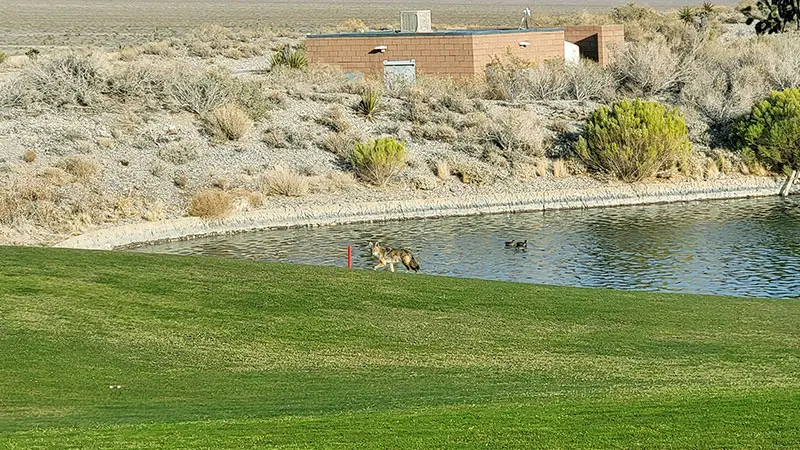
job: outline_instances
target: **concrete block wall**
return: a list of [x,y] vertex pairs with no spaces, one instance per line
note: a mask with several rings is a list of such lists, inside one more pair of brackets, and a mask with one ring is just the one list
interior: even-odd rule
[[[534,62],[563,58],[564,29],[549,29],[545,31],[529,31],[465,33],[418,33],[414,34],[366,33],[362,36],[354,34],[309,36],[306,45],[310,64],[329,64],[338,66],[347,71],[379,74],[383,73],[383,61],[416,59],[418,74],[434,74],[465,77],[485,74],[487,66],[495,56],[502,57],[509,51],[514,55]],[[374,47],[386,45],[386,52],[373,52]],[[520,41],[530,42],[529,46],[523,48],[518,45]]]
[[624,44],[624,25],[600,25],[598,26],[574,26],[566,27],[564,32],[565,40],[579,46],[582,57],[592,59],[604,66],[609,64],[613,61],[615,52],[621,49]]

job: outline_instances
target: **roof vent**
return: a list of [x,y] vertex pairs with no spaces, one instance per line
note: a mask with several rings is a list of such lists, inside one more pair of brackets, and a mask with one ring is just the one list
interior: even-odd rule
[[432,32],[431,15],[431,10],[419,10],[417,11],[402,11],[400,14],[401,32],[418,33],[428,33]]

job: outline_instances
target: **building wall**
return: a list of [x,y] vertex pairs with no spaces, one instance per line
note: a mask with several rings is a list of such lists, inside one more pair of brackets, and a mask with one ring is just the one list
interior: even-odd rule
[[565,40],[579,46],[582,57],[592,59],[604,66],[609,64],[613,61],[614,53],[624,45],[624,25],[603,25],[601,26],[579,26],[565,27]]
[[[530,31],[481,33],[424,33],[395,35],[390,33],[327,35],[309,36],[306,42],[309,64],[314,65],[327,64],[339,66],[345,71],[382,74],[384,60],[416,60],[417,73],[447,75],[459,77],[485,75],[487,66],[494,57],[503,57],[509,49],[514,56],[538,63],[549,59],[564,59],[564,41],[575,43],[580,47],[581,55],[595,60],[604,65],[612,61],[613,51],[624,42],[624,31],[621,25],[583,26]],[[374,48],[383,45],[387,47],[386,52],[373,52]],[[521,41],[530,42],[528,47],[519,47]]]
[[[547,60],[564,58],[564,30],[555,30],[551,31],[526,32],[503,34],[491,34],[473,35],[474,74],[485,74],[487,65],[491,62],[493,57],[504,57],[509,50],[512,55],[533,62],[540,63]],[[524,47],[518,46],[521,41],[529,42],[530,46]]]
[[[417,74],[446,74],[456,76],[466,76],[474,74],[472,35],[454,36],[434,36],[421,34],[414,36],[344,37],[316,37],[307,39],[306,47],[308,52],[309,64],[330,64],[338,66],[346,71],[383,74],[383,60],[416,60]],[[371,51],[379,45],[387,45],[385,53]]]

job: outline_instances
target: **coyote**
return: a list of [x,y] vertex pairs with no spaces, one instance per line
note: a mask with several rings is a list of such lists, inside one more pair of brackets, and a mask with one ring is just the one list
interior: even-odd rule
[[401,263],[405,266],[406,271],[412,270],[416,272],[420,271],[420,266],[410,251],[403,249],[392,249],[380,246],[378,241],[374,243],[369,241],[370,253],[379,260],[379,264],[375,266],[373,270],[389,265],[391,271],[394,272],[394,264]]

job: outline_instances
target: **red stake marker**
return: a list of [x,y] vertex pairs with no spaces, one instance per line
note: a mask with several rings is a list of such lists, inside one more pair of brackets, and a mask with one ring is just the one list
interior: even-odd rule
[[350,246],[348,246],[347,251],[347,265],[348,269],[352,269],[352,247]]

